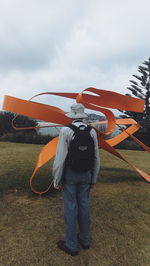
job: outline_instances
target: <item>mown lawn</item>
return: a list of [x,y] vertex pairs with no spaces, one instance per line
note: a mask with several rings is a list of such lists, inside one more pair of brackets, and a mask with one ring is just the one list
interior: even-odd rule
[[[88,251],[81,250],[79,256],[75,257],[69,256],[58,250],[56,244],[58,240],[63,238],[64,232],[64,224],[61,212],[61,194],[52,192],[42,197],[34,195],[29,189],[28,182],[33,170],[40,150],[43,146],[37,145],[0,142],[0,159],[1,163],[0,186],[0,237],[1,241],[0,250],[0,265],[11,265],[21,266],[36,265],[40,266],[53,265],[67,265],[108,266],[127,265],[132,266],[136,265],[146,266],[150,265],[150,211],[149,206],[150,200],[149,187],[149,183],[140,177],[122,161],[103,151],[100,152],[101,156],[101,170],[98,183],[95,188],[91,191],[91,247]],[[120,151],[127,159],[136,164],[140,168],[150,173],[149,153],[141,151]],[[39,172],[34,184],[37,189],[45,189],[51,178],[51,162]]]

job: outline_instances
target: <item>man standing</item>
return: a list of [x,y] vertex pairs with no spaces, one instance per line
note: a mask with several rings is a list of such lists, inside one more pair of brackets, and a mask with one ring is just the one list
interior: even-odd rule
[[[90,188],[93,187],[96,182],[98,176],[100,165],[99,151],[97,137],[95,130],[86,125],[83,121],[87,116],[84,111],[84,105],[76,103],[71,106],[71,111],[65,115],[73,120],[71,125],[63,127],[60,132],[56,155],[53,166],[54,188],[62,190],[65,224],[66,225],[65,240],[57,241],[58,248],[73,256],[78,255],[79,250],[78,243],[85,249],[89,249],[90,245],[89,233],[90,221],[89,196]],[[77,223],[79,232],[77,233],[76,229]]]

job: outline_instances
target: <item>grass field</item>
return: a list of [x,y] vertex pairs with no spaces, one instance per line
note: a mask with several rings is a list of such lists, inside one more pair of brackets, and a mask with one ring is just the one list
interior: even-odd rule
[[[0,250],[0,265],[9,266],[7,265],[19,266],[38,265],[36,266],[60,265],[103,266],[146,266],[150,265],[150,212],[149,205],[150,201],[149,184],[140,177],[122,161],[103,151],[100,152],[101,156],[101,170],[98,182],[96,186],[91,192],[91,247],[88,251],[81,250],[79,256],[73,257],[67,255],[57,249],[56,243],[59,239],[63,239],[64,231],[64,227],[63,218],[61,212],[61,194],[52,192],[42,197],[34,195],[29,189],[28,182],[33,170],[40,150],[43,146],[37,145],[0,142],[0,159],[1,163],[0,186],[0,237],[1,241]],[[149,153],[141,151],[123,151],[122,149],[121,153],[130,161],[134,163],[140,168],[150,173]],[[51,178],[51,162],[39,172],[37,177],[34,182],[34,186],[38,189],[45,189]]]

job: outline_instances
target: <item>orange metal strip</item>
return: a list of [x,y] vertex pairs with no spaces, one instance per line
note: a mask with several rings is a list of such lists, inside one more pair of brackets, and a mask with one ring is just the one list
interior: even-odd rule
[[[136,142],[149,152],[149,147],[148,147],[135,138],[132,134],[137,131],[140,127],[137,122],[132,119],[115,119],[113,112],[103,107],[125,110],[128,110],[136,112],[143,112],[144,104],[143,100],[127,96],[117,93],[109,91],[97,89],[91,87],[84,90],[80,93],[71,93],[47,92],[38,94],[34,96],[28,101],[9,96],[5,96],[3,104],[3,109],[12,112],[48,122],[57,123],[61,125],[65,125],[70,123],[72,120],[65,116],[65,112],[62,110],[56,107],[35,102],[31,101],[36,97],[44,95],[52,95],[64,97],[76,100],[76,102],[83,103],[85,107],[89,109],[98,111],[104,114],[108,122],[108,127],[106,133],[102,133],[100,130],[96,129],[98,136],[99,146],[118,157],[126,162],[137,172],[144,178],[150,182],[150,178],[148,174],[131,164],[120,155],[113,147],[114,146],[129,136],[133,138]],[[30,186],[32,190],[36,193],[42,194],[46,192],[50,187],[46,190],[42,192],[35,191],[32,185],[32,182],[35,174],[38,170],[42,166],[55,155],[58,138],[55,138],[44,147],[40,153],[37,164],[32,175],[30,179]],[[130,124],[131,126],[120,134],[112,139],[105,141],[101,138],[105,135],[109,134],[115,130],[116,124]]]
[[33,118],[49,122],[61,124],[62,124],[63,121],[65,125],[71,122],[71,119],[65,116],[65,112],[62,111],[62,110],[49,105],[42,104],[35,102],[24,100],[9,96],[5,96],[3,104],[3,109],[8,111],[23,115]]
[[32,183],[36,173],[37,173],[38,169],[44,165],[51,159],[55,156],[58,140],[58,137],[57,137],[55,138],[47,144],[44,146],[39,155],[36,166],[35,167],[34,171],[31,177],[30,178],[30,187],[33,192],[37,194],[43,194],[47,192],[50,188],[52,184],[51,182],[50,184],[46,190],[42,191],[36,191],[33,187]]
[[150,182],[150,175],[149,175],[145,172],[141,170],[134,165],[129,162],[116,150],[110,145],[109,144],[109,143],[105,141],[101,138],[99,138],[99,144],[101,147],[102,148],[112,154],[124,161],[131,167],[141,176],[146,180],[149,182]]

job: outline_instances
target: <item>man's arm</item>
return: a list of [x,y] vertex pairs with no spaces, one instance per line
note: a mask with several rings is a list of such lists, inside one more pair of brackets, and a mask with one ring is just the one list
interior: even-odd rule
[[53,165],[52,174],[54,178],[54,187],[59,189],[60,187],[61,189],[62,181],[62,176],[65,165],[65,161],[68,151],[68,147],[66,139],[66,133],[64,127],[60,132],[58,144],[56,154]]
[[99,149],[97,135],[95,130],[93,128],[91,131],[92,138],[93,136],[95,151],[94,165],[93,167],[92,182],[92,184],[95,184],[97,180],[100,168],[100,158]]

